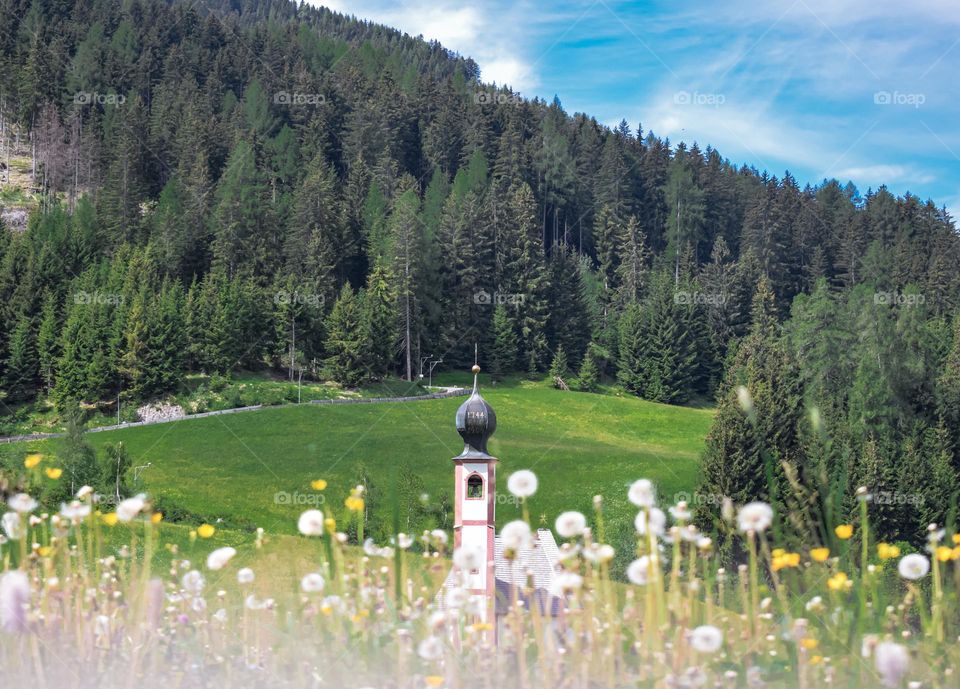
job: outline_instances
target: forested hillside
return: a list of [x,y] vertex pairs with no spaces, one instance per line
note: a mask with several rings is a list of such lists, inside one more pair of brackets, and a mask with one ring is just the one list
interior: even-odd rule
[[[960,394],[960,329],[952,327],[960,300],[960,247],[951,217],[934,203],[881,190],[865,193],[835,180],[801,188],[793,177],[734,165],[714,149],[670,143],[625,122],[611,130],[588,116],[480,82],[476,63],[399,32],[283,0],[227,3],[3,0],[0,11],[0,105],[4,150],[25,145],[35,165],[34,190],[43,201],[24,231],[0,231],[0,387],[5,405],[53,400],[59,405],[157,397],[177,389],[185,373],[271,367],[355,385],[394,373],[416,377],[422,356],[433,355],[454,369],[472,364],[475,343],[492,372],[575,373],[586,390],[602,376],[647,399],[676,403],[717,394],[721,406],[706,458],[704,493],[786,500],[793,465],[807,484],[854,486],[858,481],[897,492],[880,527],[913,538],[930,519],[943,520],[957,483]],[[919,485],[927,486],[921,517],[903,517]],[[741,412],[738,385],[752,393],[750,416]],[[826,491],[804,499],[822,511]]]

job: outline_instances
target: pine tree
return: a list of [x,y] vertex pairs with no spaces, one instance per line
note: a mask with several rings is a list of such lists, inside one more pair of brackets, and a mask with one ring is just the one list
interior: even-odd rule
[[555,353],[549,372],[549,376],[552,383],[557,389],[568,389],[566,381],[569,375],[567,357],[562,345],[559,345]]
[[594,357],[589,348],[588,348],[581,365],[577,379],[577,389],[584,392],[595,392],[599,386],[599,371]]
[[332,378],[345,387],[355,388],[367,377],[368,371],[366,367],[365,354],[366,344],[363,320],[362,306],[349,284],[345,284],[327,320],[327,338],[325,346],[328,356],[325,362],[327,370]]
[[57,317],[56,304],[54,296],[48,296],[44,304],[37,336],[37,352],[40,371],[40,377],[49,395],[53,387],[55,378],[56,363],[60,353],[57,335],[59,331],[60,325]]
[[368,347],[366,362],[373,379],[384,379],[395,362],[398,349],[396,297],[392,287],[394,280],[388,267],[377,265],[370,274],[364,294],[363,304],[365,337]]
[[490,362],[491,374],[494,380],[501,380],[508,373],[516,369],[518,354],[518,346],[517,337],[505,306],[499,303],[494,309],[493,320],[493,328],[494,334]]
[[707,447],[702,464],[703,476],[699,493],[714,497],[713,505],[701,505],[698,512],[698,522],[705,525],[717,520],[716,505],[721,497],[729,497],[736,505],[758,500],[770,502],[782,513],[785,484],[781,462],[796,466],[802,462],[797,427],[803,415],[801,391],[797,382],[795,365],[779,337],[773,293],[766,281],[761,279],[754,300],[751,331],[739,348],[725,378],[714,424],[707,437]]
[[6,362],[2,383],[2,388],[6,391],[8,399],[12,401],[22,401],[28,399],[34,394],[39,373],[39,367],[31,318],[23,314],[17,321],[10,339],[9,351]]

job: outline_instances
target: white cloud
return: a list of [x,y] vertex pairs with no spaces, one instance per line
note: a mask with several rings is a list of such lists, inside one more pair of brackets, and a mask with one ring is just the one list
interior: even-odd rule
[[539,83],[536,67],[524,54],[523,47],[529,45],[526,34],[530,27],[531,19],[522,3],[499,8],[489,3],[483,8],[476,6],[466,7],[448,0],[410,0],[400,3],[384,2],[380,0],[362,0],[348,3],[343,0],[325,0],[317,3],[344,14],[351,14],[399,29],[413,36],[422,35],[425,39],[438,41],[445,47],[473,59],[480,65],[482,80],[514,87],[518,91],[527,92]]

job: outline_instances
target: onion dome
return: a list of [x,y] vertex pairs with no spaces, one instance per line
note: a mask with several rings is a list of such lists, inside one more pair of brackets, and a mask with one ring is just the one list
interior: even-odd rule
[[477,375],[480,371],[480,366],[474,365],[472,369],[474,376],[474,383],[472,394],[459,408],[456,415],[456,426],[457,430],[465,442],[464,450],[457,459],[466,458],[491,458],[487,453],[487,442],[496,430],[496,415],[493,409],[483,398],[479,393]]

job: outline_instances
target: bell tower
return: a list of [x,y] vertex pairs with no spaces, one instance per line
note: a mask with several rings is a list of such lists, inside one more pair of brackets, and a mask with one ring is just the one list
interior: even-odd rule
[[454,547],[476,552],[479,566],[472,571],[460,573],[470,593],[486,595],[492,606],[495,593],[494,549],[496,489],[495,475],[497,459],[487,454],[487,442],[496,429],[496,413],[479,393],[478,384],[479,365],[473,365],[474,383],[472,394],[459,408],[456,415],[456,427],[465,443],[463,452],[453,459],[455,471]]

